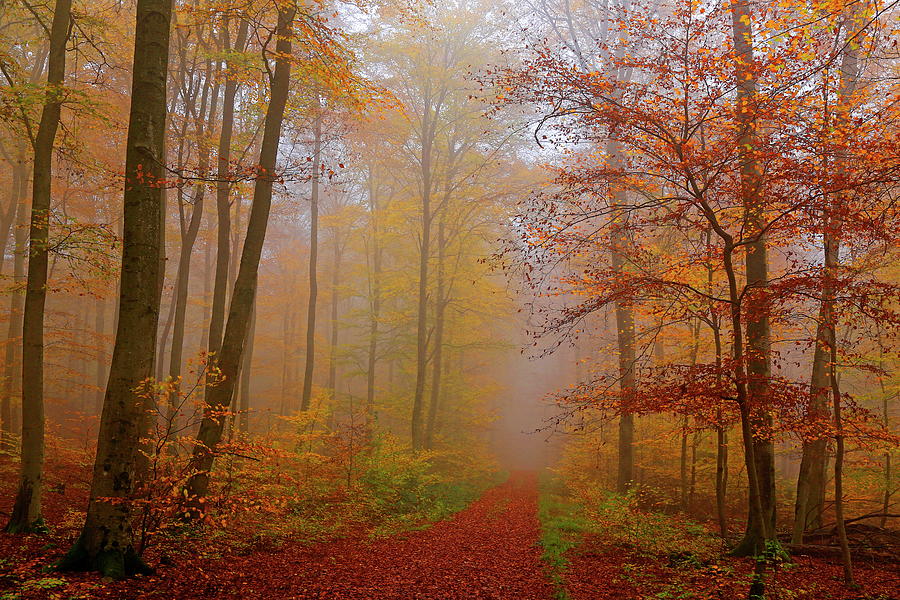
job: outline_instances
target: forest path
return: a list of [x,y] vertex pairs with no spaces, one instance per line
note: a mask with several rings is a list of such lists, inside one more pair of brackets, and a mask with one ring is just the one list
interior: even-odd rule
[[537,491],[536,474],[515,472],[507,482],[489,490],[479,499],[453,517],[423,530],[369,541],[351,537],[309,547],[289,545],[273,552],[257,552],[245,557],[233,557],[208,568],[216,575],[206,580],[202,573],[184,574],[177,581],[167,581],[168,592],[179,598],[240,598],[250,600],[337,599],[398,600],[547,600],[553,598],[552,588],[545,576],[539,544],[540,526],[537,515]]
[[296,574],[285,579],[284,594],[291,598],[464,599],[531,600],[552,598],[551,587],[544,576],[539,547],[540,525],[537,516],[537,487],[535,474],[515,473],[507,482],[489,490],[478,500],[452,518],[421,531],[364,544],[354,540],[346,540],[315,549],[314,553],[284,558],[282,572]]

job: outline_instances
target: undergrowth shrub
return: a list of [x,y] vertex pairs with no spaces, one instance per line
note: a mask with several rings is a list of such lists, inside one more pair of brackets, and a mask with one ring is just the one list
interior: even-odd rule
[[685,519],[684,515],[673,515],[641,509],[641,492],[638,486],[624,495],[616,494],[583,480],[570,485],[575,499],[582,508],[584,517],[588,523],[590,531],[599,534],[612,543],[622,545],[644,555],[669,557],[672,563],[691,563],[702,564],[710,561],[720,554],[721,541],[703,526]]
[[357,498],[368,513],[380,522],[375,533],[389,533],[445,518],[465,507],[496,480],[494,465],[486,462],[462,461],[460,456],[446,451],[422,451],[414,454],[394,436],[382,435],[374,441],[371,450],[364,459],[361,473],[354,490]]
[[497,480],[495,463],[459,451],[440,449],[414,453],[394,435],[368,430],[364,414],[338,423],[321,402],[315,409],[283,419],[283,425],[272,432],[265,444],[258,440],[255,448],[238,452],[227,452],[217,460],[210,502],[215,520],[217,515],[242,513],[236,527],[250,535],[235,536],[236,544],[271,544],[284,537],[318,540],[361,528],[378,535],[413,529],[444,518],[463,508]]
[[[382,535],[420,527],[454,514],[499,480],[496,465],[480,453],[444,448],[414,453],[396,436],[371,430],[364,413],[334,417],[327,402],[317,399],[311,410],[278,420],[264,435],[247,435],[235,429],[236,415],[225,410],[217,417],[225,420],[225,435],[213,450],[215,458],[209,489],[198,518],[185,519],[188,509],[184,489],[195,470],[191,458],[196,432],[203,415],[201,387],[205,376],[204,365],[190,372],[190,382],[149,383],[142,392],[148,403],[151,427],[141,444],[142,473],[129,500],[134,508],[134,529],[139,553],[158,546],[155,552],[166,554],[194,551],[216,556],[225,545],[238,552],[276,546],[288,538],[311,542],[362,530]],[[54,449],[50,488],[79,485],[87,492],[94,449],[90,447],[65,450],[66,443],[50,431],[47,444]],[[85,515],[80,505],[68,511],[60,525],[77,531]],[[15,477],[14,461],[0,461],[0,473]],[[0,449],[0,458],[14,453],[13,445]],[[194,545],[184,544],[193,538],[202,543]]]

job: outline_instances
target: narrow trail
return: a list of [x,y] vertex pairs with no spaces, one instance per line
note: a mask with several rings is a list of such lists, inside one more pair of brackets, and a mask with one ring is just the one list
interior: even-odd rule
[[279,600],[309,599],[426,600],[548,600],[552,598],[552,589],[545,576],[539,548],[540,525],[537,516],[537,487],[535,474],[515,473],[507,482],[488,491],[478,500],[452,518],[424,530],[372,541],[348,538],[310,547],[288,546],[272,552],[257,552],[247,557],[232,557],[208,566],[208,572],[165,573],[141,593],[131,595],[125,588],[123,598],[229,598]]

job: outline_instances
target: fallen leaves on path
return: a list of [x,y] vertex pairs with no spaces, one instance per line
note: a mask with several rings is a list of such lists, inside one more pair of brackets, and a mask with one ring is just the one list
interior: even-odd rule
[[537,492],[534,474],[514,474],[507,482],[486,492],[481,498],[449,520],[438,523],[427,529],[393,537],[372,540],[351,537],[313,546],[289,543],[276,550],[255,552],[247,556],[232,556],[210,561],[198,561],[162,568],[156,576],[128,582],[117,582],[105,587],[102,597],[125,600],[151,598],[276,600],[311,599],[350,600],[549,600],[553,594],[545,577],[538,544],[540,529],[536,511]]

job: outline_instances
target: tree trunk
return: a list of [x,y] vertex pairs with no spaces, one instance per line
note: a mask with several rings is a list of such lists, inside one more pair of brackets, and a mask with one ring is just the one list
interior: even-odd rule
[[[211,241],[205,234],[203,273],[203,299],[201,323],[201,335],[200,348],[208,350],[210,312],[211,306],[211,280],[210,276],[212,272],[211,263]],[[208,216],[207,233],[211,228],[211,221]]]
[[289,398],[288,393],[291,386],[290,373],[290,366],[291,328],[291,314],[289,306],[285,306],[283,310],[282,319],[282,353],[281,392],[279,415],[283,416],[287,416],[292,408],[292,403]]
[[207,390],[205,412],[193,451],[192,464],[195,471],[186,484],[186,496],[191,507],[190,516],[199,515],[202,511],[217,445],[221,439],[228,410],[233,398],[256,292],[259,263],[265,238],[274,182],[277,178],[276,163],[283,119],[289,88],[292,26],[296,9],[291,4],[279,8],[276,36],[275,68],[271,83],[270,103],[266,112],[263,138],[260,146],[259,173],[254,186],[254,194],[240,264],[231,299],[229,312],[220,352],[216,362],[223,378]]
[[[727,538],[728,530],[726,507],[726,499],[728,472],[728,449],[727,430],[723,422],[723,412],[721,407],[716,408],[716,441],[717,445],[716,462],[716,473],[715,488],[717,516],[722,539]],[[717,378],[721,379],[722,365],[722,353],[721,332],[718,319],[711,308],[711,318],[714,325],[713,329]]]
[[23,322],[22,377],[22,421],[21,478],[11,516],[5,530],[12,533],[46,531],[41,510],[42,485],[45,445],[44,436],[44,316],[47,291],[53,148],[61,111],[65,73],[65,56],[70,24],[71,0],[57,0],[50,32],[50,50],[48,62],[46,98],[34,144],[33,185],[28,266]]
[[[229,276],[231,226],[230,215],[230,161],[234,124],[235,99],[239,83],[237,78],[230,74],[225,82],[222,121],[218,150],[216,194],[217,222],[217,240],[216,261],[211,312],[208,337],[208,360],[215,363],[222,343],[222,333],[224,325]],[[248,21],[241,20],[234,48],[242,51],[248,34]],[[231,50],[229,38],[226,31],[225,40],[226,50]]]
[[[757,470],[756,449],[752,418],[749,405],[749,394],[746,371],[740,295],[738,291],[737,278],[733,257],[734,251],[733,239],[729,236],[724,238],[723,262],[728,280],[732,338],[733,374],[737,404],[739,409],[745,468],[748,480],[748,517],[747,534],[742,542],[732,553],[739,555],[753,555],[762,556],[767,540],[772,539],[773,532],[768,526],[770,521],[763,517],[765,510],[760,491],[760,478]],[[762,598],[764,591],[764,582],[760,572],[751,585],[750,599]]]
[[411,421],[411,444],[414,451],[422,449],[424,445],[424,396],[427,374],[427,360],[428,342],[427,319],[428,304],[427,299],[432,212],[431,202],[432,184],[432,150],[438,110],[433,116],[431,102],[426,102],[422,117],[421,141],[422,147],[420,163],[422,180],[422,215],[420,243],[416,341],[416,376]]
[[[87,405],[87,392],[89,383],[88,366],[88,353],[83,351],[79,352],[72,352],[78,356],[79,369],[78,374],[80,381],[79,404],[79,412],[84,416],[88,414]],[[87,301],[90,297],[79,297],[81,306],[80,332],[81,339],[87,339],[91,330],[88,324],[91,311],[91,304]]]
[[[321,158],[321,147],[322,123],[321,114],[317,114],[313,126],[314,139],[311,184],[310,211],[310,244],[309,267],[309,291],[307,311],[307,320],[304,376],[300,408],[304,412],[310,409],[315,361],[315,340],[316,308],[318,291],[317,272],[318,248],[318,216],[319,182]],[[315,110],[321,110],[318,105]]]
[[[837,314],[834,305],[836,299],[835,282],[840,266],[840,248],[843,224],[841,194],[834,199],[824,233],[825,251],[825,279],[822,295],[822,312],[826,313],[827,340],[829,352],[829,371],[832,396],[836,446],[834,470],[835,484],[835,507],[838,537],[841,549],[845,586],[856,587],[846,530],[843,500],[843,464],[845,452],[845,438],[842,419],[841,395],[837,373],[838,361],[836,324]],[[855,91],[858,77],[860,40],[851,38],[851,32],[856,35],[862,9],[858,4],[849,8],[843,19],[843,29],[847,38],[842,59],[840,85],[836,118],[837,130],[849,120],[851,109],[850,102]],[[836,162],[839,171],[844,171],[844,156],[839,155]]]
[[[636,384],[635,373],[635,364],[636,358],[634,336],[634,319],[633,310],[627,303],[616,301],[614,305],[617,339],[620,393],[622,406],[618,428],[618,463],[616,488],[619,493],[624,493],[629,490],[634,480],[634,417],[627,408],[630,395]],[[616,222],[612,225],[610,235],[612,270],[621,273],[626,267],[625,249],[629,241],[621,223]],[[606,152],[613,169],[619,168],[622,161],[621,145],[613,139],[607,142]],[[613,210],[620,210],[627,204],[627,193],[623,190],[615,190]]]
[[[759,479],[757,475],[753,426],[748,398],[749,394],[746,370],[742,307],[742,294],[739,289],[734,258],[737,245],[733,236],[719,224],[705,194],[694,186],[692,193],[696,202],[706,217],[710,227],[722,241],[722,265],[727,279],[729,314],[731,323],[732,351],[731,377],[734,388],[735,401],[739,409],[741,432],[744,451],[744,460],[748,482],[748,529],[753,526],[749,553],[756,554],[764,548],[764,542],[772,538],[773,532],[767,527],[768,521],[762,517],[764,510],[759,491]],[[750,594],[751,598],[761,598],[764,591],[764,583],[763,578],[765,561],[758,563]],[[732,552],[738,554],[748,552],[747,548],[740,546]]]
[[[172,88],[172,101],[168,108],[168,114],[173,114],[178,97],[182,97],[186,115],[194,113],[197,99],[193,84],[194,68],[187,65],[187,43],[178,43],[179,57],[177,70],[178,78],[171,77],[169,83]],[[167,308],[166,315],[159,337],[156,354],[155,377],[158,382],[164,381],[166,370],[165,365],[168,354],[168,345],[175,318],[177,289],[180,283],[178,279],[180,273],[176,270],[175,282]],[[187,144],[188,119],[185,117],[179,130],[174,133],[174,138],[178,140],[175,165],[175,173],[182,173],[185,169],[185,151]],[[182,239],[184,235],[184,216],[183,185],[177,185],[176,196],[178,200],[177,206],[179,210],[179,226]],[[163,272],[161,286],[163,293],[165,288],[167,264],[162,250],[160,258]],[[162,247],[164,248],[167,215],[163,213],[161,226],[163,233]],[[166,427],[167,431],[171,431],[171,422]],[[204,89],[204,101],[208,91]],[[182,94],[175,90],[182,89]]]
[[132,531],[132,496],[142,436],[146,430],[149,408],[147,383],[153,372],[163,273],[159,259],[163,237],[164,193],[158,182],[165,178],[166,81],[172,8],[170,0],[138,0],[129,125],[126,152],[123,231],[124,235],[117,332],[101,422],[89,503],[84,527],[78,540],[58,566],[65,570],[99,570],[102,575],[117,578],[149,570],[135,553]]
[[374,426],[375,416],[375,395],[377,352],[380,310],[381,306],[381,268],[382,252],[379,239],[378,204],[374,168],[370,167],[368,175],[369,195],[369,205],[371,224],[372,268],[370,312],[369,344],[367,362],[367,389],[366,412],[370,428]]
[[247,335],[246,348],[242,359],[240,385],[240,398],[239,431],[245,435],[249,434],[249,413],[251,404],[250,400],[251,386],[251,371],[256,329],[257,302],[254,300],[251,316],[249,331]]
[[[889,512],[893,492],[892,485],[892,455],[889,449],[884,456],[884,488],[882,508],[882,514],[886,516],[881,517],[880,527],[885,528],[887,524],[887,515]],[[890,431],[889,397],[882,386],[882,408],[883,426],[886,431]]]
[[175,307],[174,288],[173,295],[167,307],[166,316],[159,338],[155,363],[154,375],[157,381],[163,381],[164,375],[165,356],[167,352],[168,343],[174,321]]
[[21,286],[25,278],[25,255],[28,231],[26,227],[29,211],[26,195],[28,180],[27,171],[24,166],[24,158],[20,155],[20,161],[17,167],[19,174],[14,192],[14,201],[17,207],[16,225],[14,233],[14,252],[13,289],[10,295],[10,312],[5,353],[5,362],[2,403],[0,410],[0,419],[2,419],[2,432],[0,432],[0,442],[5,448],[14,445],[13,436],[17,431],[14,421],[14,412],[13,400],[19,386],[15,385],[16,381],[22,382],[16,376],[16,367],[21,347],[20,340],[22,333],[22,309],[24,297]]
[[[240,233],[242,229],[242,213],[243,204],[241,196],[237,196],[233,202],[234,208],[234,226],[232,229],[231,248],[230,253],[231,256],[238,256],[240,248]],[[229,264],[228,285],[229,289],[232,289],[237,276],[237,261],[232,260]]]
[[[826,482],[825,465],[828,437],[824,431],[812,439],[803,438],[802,455],[797,483],[794,518],[791,543],[797,545],[802,545],[805,531],[818,529],[822,524],[822,514],[824,507]],[[823,288],[819,313],[809,393],[810,397],[807,413],[807,422],[823,425],[823,420],[830,417],[827,405],[829,380],[829,348],[835,342],[830,337],[830,329],[828,325],[833,319],[831,312],[831,301],[834,295],[827,283]],[[826,246],[831,246],[832,242],[826,239]],[[829,251],[826,251],[826,263],[829,259]]]
[[[175,425],[181,402],[181,375],[186,318],[192,254],[201,225],[206,184],[199,180],[195,186],[194,200],[190,220],[186,228],[181,222],[182,237],[176,279],[176,285],[173,292],[174,314],[170,359],[168,376],[172,383],[167,400],[167,415],[169,423]],[[206,81],[201,101],[199,116],[197,120],[198,129],[197,134],[198,144],[201,149],[198,164],[198,171],[201,177],[205,177],[209,167],[209,150],[203,139],[206,126],[213,126],[216,120],[219,85],[214,86],[210,101],[207,95],[209,91],[209,81],[213,76],[210,61],[207,61]],[[209,112],[207,118],[206,111],[209,100]]]
[[[833,367],[829,365],[836,341],[834,304],[835,296],[833,277],[840,266],[841,222],[839,201],[835,199],[823,223],[824,274],[818,318],[810,388],[810,398],[807,414],[807,422],[820,424],[821,428],[811,440],[804,438],[800,470],[798,477],[792,538],[792,544],[802,545],[804,533],[821,527],[825,500],[826,475],[827,433],[822,430],[829,418],[828,403]],[[843,50],[840,85],[835,121],[836,130],[844,125],[849,115],[849,101],[856,89],[860,39],[846,43]],[[842,29],[849,39],[850,35],[849,28],[856,23],[858,6],[852,6],[844,17]],[[837,168],[841,170],[841,158],[837,157]]]
[[19,199],[20,173],[22,169],[21,162],[24,160],[22,151],[18,151],[15,158],[10,157],[11,177],[10,186],[9,203],[6,210],[0,219],[0,271],[4,271],[7,246],[8,248],[9,235],[15,221],[16,217]]
[[[855,586],[852,563],[845,523],[843,499],[843,462],[845,451],[845,444],[841,408],[841,395],[837,375],[837,346],[833,343],[830,347],[830,383],[832,391],[836,446],[834,470],[835,482],[835,502],[836,526],[841,552],[845,585],[851,588]],[[835,332],[832,325],[832,338],[836,339]]]
[[437,249],[438,253],[438,261],[436,267],[436,282],[437,286],[435,301],[435,326],[434,349],[432,369],[432,385],[430,391],[429,413],[425,433],[425,448],[429,449],[433,448],[434,437],[439,406],[441,387],[441,380],[443,373],[443,353],[445,314],[446,306],[449,299],[445,297],[444,267],[445,259],[445,225],[443,216],[438,223]]
[[695,430],[691,445],[690,481],[687,499],[687,510],[689,511],[694,504],[695,492],[696,492],[697,460],[697,450],[701,441],[700,432]]
[[331,298],[330,331],[331,335],[329,351],[329,361],[328,386],[333,404],[336,408],[337,390],[337,350],[339,338],[339,330],[338,319],[341,252],[341,244],[338,231],[335,226],[333,238],[333,257],[331,291]]
[[[627,407],[630,394],[635,386],[634,316],[631,307],[621,302],[615,302],[615,308],[620,388],[623,405]],[[634,417],[627,408],[623,408],[619,422],[617,490],[620,494],[629,490],[634,480]],[[613,227],[612,238],[613,249],[612,264],[614,270],[621,271],[625,266],[624,257],[619,249],[627,242],[619,226]]]
[[[680,471],[680,509],[686,512],[689,508],[688,457],[687,459],[688,447],[689,417],[684,415],[681,428]],[[696,319],[696,324],[689,321],[689,327],[692,339],[690,354],[690,366],[696,366],[699,350],[700,319]],[[658,359],[657,366],[662,367],[663,346],[660,339],[661,329],[656,338],[656,346]],[[691,497],[693,494],[694,464],[692,460],[691,469]],[[696,454],[694,447],[691,458],[694,459]]]
[[688,488],[688,461],[687,457],[688,449],[688,430],[689,424],[688,417],[684,416],[682,421],[681,430],[681,436],[679,470],[680,495],[679,502],[681,510],[686,512],[687,508]]
[[107,356],[105,330],[106,328],[105,322],[106,302],[105,298],[98,298],[95,302],[95,331],[97,338],[97,343],[98,349],[95,364],[95,399],[93,413],[99,417],[102,411],[103,399],[103,390],[105,389],[107,370]]
[[[769,431],[773,421],[768,408],[770,401],[770,334],[767,302],[764,293],[768,283],[767,249],[763,221],[764,200],[762,193],[763,174],[756,154],[758,143],[756,108],[754,104],[756,91],[750,10],[746,0],[736,0],[732,5],[732,32],[735,51],[735,73],[737,93],[736,121],[739,126],[738,145],[740,156],[741,200],[744,207],[744,240],[746,244],[745,262],[747,315],[746,320],[746,351],[747,403],[743,408],[742,419],[749,419],[750,439],[754,464],[753,469],[758,485],[751,489],[749,501],[757,510],[750,510],[745,536],[734,552],[738,554],[759,554],[765,549],[767,541],[773,539],[775,524],[775,491],[774,446],[771,438],[758,436],[758,432]],[[751,597],[762,594],[763,585],[761,577],[751,587]]]

